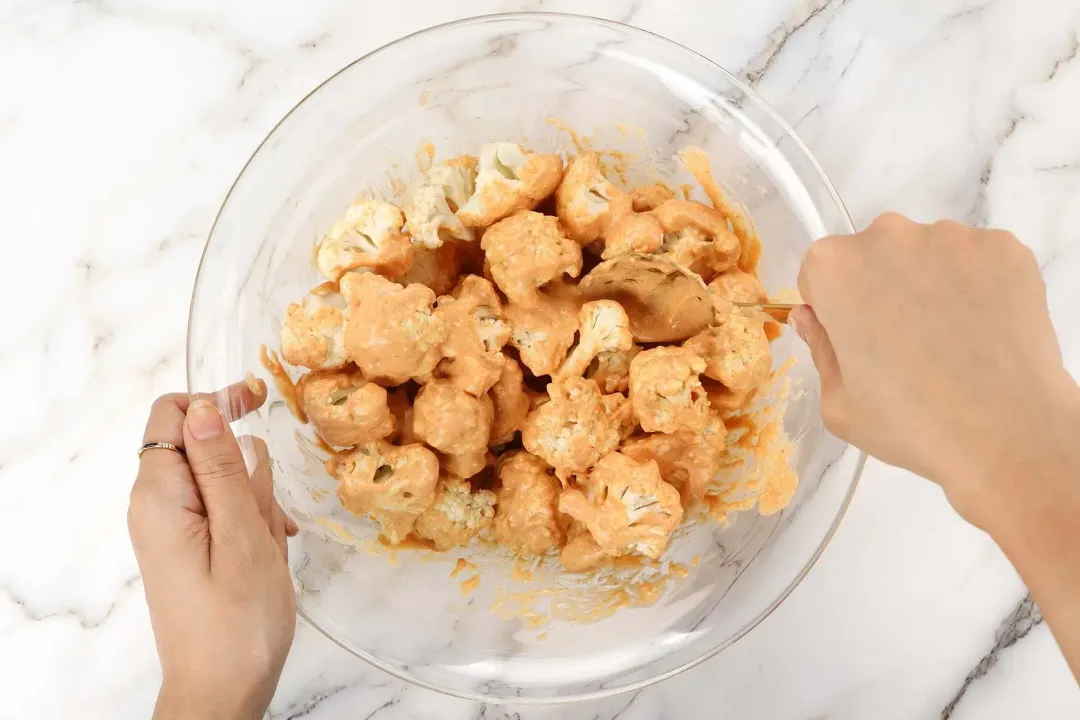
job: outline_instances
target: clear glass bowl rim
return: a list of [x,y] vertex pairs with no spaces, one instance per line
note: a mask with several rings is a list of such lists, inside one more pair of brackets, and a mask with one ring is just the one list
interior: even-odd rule
[[[196,296],[210,244],[221,217],[235,189],[254,160],[279,129],[306,101],[339,76],[369,59],[421,36],[456,27],[511,20],[549,20],[597,25],[643,35],[696,57],[718,70],[732,86],[739,90],[784,130],[786,135],[805,156],[839,208],[851,232],[855,230],[846,207],[828,176],[793,128],[765,101],[739,78],[705,56],[679,43],[647,30],[616,21],[581,14],[554,12],[506,12],[467,17],[424,28],[391,41],[346,64],[308,92],[276,123],[247,159],[225,196],[212,224],[198,265],[190,303],[186,349],[187,381],[189,393],[193,391],[191,330]],[[439,693],[467,700],[491,704],[538,705],[554,705],[600,700],[640,690],[680,674],[710,659],[740,640],[771,614],[805,578],[828,546],[846,513],[858,484],[867,459],[866,453],[860,451],[847,493],[832,524],[807,563],[770,605],[727,640],[690,661],[661,674],[619,687],[569,696],[524,698],[494,697],[437,685],[415,677],[341,641],[307,614],[302,606],[297,605],[297,615],[331,641],[360,659],[402,681]]]

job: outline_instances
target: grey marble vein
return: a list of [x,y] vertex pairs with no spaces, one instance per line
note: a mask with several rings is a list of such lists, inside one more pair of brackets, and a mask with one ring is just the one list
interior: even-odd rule
[[941,712],[941,720],[949,720],[971,686],[985,676],[998,662],[1002,653],[1027,636],[1032,630],[1043,622],[1043,616],[1029,594],[1024,597],[1016,608],[1003,622],[995,634],[995,644],[987,654],[983,656],[966,677],[958,691]]

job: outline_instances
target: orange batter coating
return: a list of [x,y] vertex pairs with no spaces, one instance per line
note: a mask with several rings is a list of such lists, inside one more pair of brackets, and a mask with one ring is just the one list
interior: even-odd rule
[[610,452],[601,458],[587,476],[582,488],[572,487],[563,491],[559,500],[559,510],[585,525],[598,546],[608,555],[615,556],[636,553],[655,559],[663,554],[672,532],[681,521],[683,513],[678,491],[663,481],[656,461],[639,462],[619,452]]
[[524,554],[541,554],[560,547],[564,541],[564,533],[558,521],[557,506],[561,483],[554,477],[551,467],[538,457],[522,450],[503,455],[496,467],[501,486],[498,492],[493,532],[499,542]]
[[606,260],[622,255],[632,253],[649,254],[659,252],[663,244],[663,230],[656,218],[649,213],[632,213],[624,216],[612,223],[605,237],[602,259]]
[[739,239],[730,231],[726,217],[720,212],[704,204],[682,200],[670,200],[653,209],[651,213],[663,230],[661,252],[665,257],[694,271],[708,281],[717,274],[733,268],[737,264],[741,247]]
[[684,431],[672,434],[657,433],[641,437],[635,437],[625,441],[619,449],[621,453],[640,462],[655,461],[664,480],[679,491],[681,505],[685,508],[691,507],[703,499],[718,468],[718,464],[724,451],[724,439],[726,432],[719,418],[713,418],[713,432],[709,435],[692,433]]
[[635,213],[644,213],[652,210],[667,201],[675,198],[675,191],[660,183],[650,185],[636,186],[627,190],[632,202],[632,208]]
[[439,298],[436,312],[448,329],[448,336],[442,350],[443,357],[452,362],[443,372],[459,387],[476,396],[486,393],[498,380],[503,368],[503,357],[500,351],[510,337],[511,327],[503,318],[502,304],[490,282],[480,277],[470,275],[463,278],[452,295]]
[[636,344],[624,351],[608,351],[599,353],[593,360],[585,374],[586,378],[596,381],[603,393],[626,393],[629,388],[629,368],[632,361],[643,349]]
[[743,303],[766,303],[768,299],[768,294],[757,278],[750,274],[737,269],[720,274],[708,284],[713,306],[716,312],[716,317],[722,321],[733,313],[732,301]]
[[709,404],[698,375],[706,369],[706,362],[688,349],[674,347],[659,347],[641,352],[630,364],[630,399],[638,420],[645,431],[673,433],[682,430],[698,433],[704,429],[707,419]]
[[557,294],[541,293],[538,307],[528,309],[510,302],[505,308],[505,315],[512,328],[510,343],[517,350],[522,363],[535,376],[552,375],[561,366],[574,342],[579,323],[578,315],[581,303],[574,293]]
[[422,377],[432,372],[441,356],[442,347],[448,336],[446,324],[433,310],[434,292],[418,283],[403,287],[372,273],[351,273],[342,278],[341,289],[349,307],[349,316],[345,332],[345,346],[350,356],[368,379],[390,385],[400,384],[411,378]]
[[402,542],[412,530],[416,519],[432,504],[439,473],[438,459],[431,451],[418,444],[397,447],[380,439],[360,445],[345,455],[331,459],[328,463],[331,473],[338,478],[337,496],[345,509],[357,515],[368,514],[380,525],[383,533],[392,545]]
[[303,410],[322,438],[331,445],[346,447],[390,436],[395,431],[396,421],[388,405],[387,390],[377,385],[366,382],[361,372],[355,371],[316,371],[303,376],[298,384],[299,398]]

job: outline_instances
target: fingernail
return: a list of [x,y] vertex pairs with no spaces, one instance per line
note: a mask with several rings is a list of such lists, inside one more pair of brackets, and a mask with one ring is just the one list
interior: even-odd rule
[[192,402],[186,417],[187,426],[193,437],[198,440],[208,440],[215,439],[224,432],[224,419],[214,404],[202,399]]

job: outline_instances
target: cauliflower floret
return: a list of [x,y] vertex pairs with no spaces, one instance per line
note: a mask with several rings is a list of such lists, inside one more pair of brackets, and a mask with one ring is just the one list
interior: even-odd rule
[[741,248],[740,240],[730,230],[725,216],[715,209],[696,202],[680,200],[669,200],[651,211],[651,215],[657,220],[663,231],[661,250],[663,256],[690,269],[707,280],[736,266]]
[[303,299],[302,304],[293,303],[288,306],[280,335],[282,355],[288,363],[314,370],[340,368],[350,360],[345,346],[346,304],[344,298],[335,292],[332,283],[326,283],[315,288]]
[[560,495],[559,510],[585,525],[598,546],[610,556],[638,553],[654,559],[659,558],[665,550],[671,534],[681,521],[683,513],[678,491],[663,481],[655,461],[640,462],[618,452],[609,452],[603,456],[589,474],[584,484],[587,494],[577,487],[568,488]]
[[554,467],[560,480],[567,480],[571,474],[585,471],[603,455],[618,446],[621,440],[622,416],[613,417],[610,412],[620,408],[606,403],[595,382],[579,378],[571,378],[564,383],[548,385],[549,401],[540,405],[528,415],[522,429],[522,442],[525,448]]
[[629,367],[631,362],[643,349],[635,344],[625,351],[611,351],[599,353],[593,360],[585,374],[586,378],[595,380],[603,393],[626,393],[629,388]]
[[448,455],[458,455],[468,453],[486,453],[493,417],[493,408],[490,398],[485,395],[477,398],[455,387],[449,380],[433,379],[425,384],[415,398],[413,409],[413,426],[415,434],[428,445]]
[[560,383],[571,377],[581,377],[588,369],[594,358],[601,352],[627,352],[633,345],[633,337],[629,328],[629,318],[619,303],[611,300],[599,300],[583,304],[579,314],[580,326],[577,345],[566,360],[552,378],[553,382]]
[[624,440],[630,437],[637,428],[638,424],[634,412],[632,404],[626,396],[620,393],[611,393],[603,396],[603,404],[608,417],[618,430],[620,440]]
[[580,247],[565,236],[557,219],[530,211],[524,211],[499,221],[486,230],[481,241],[481,247],[485,251],[489,270],[494,281],[510,301],[526,308],[535,308],[542,302],[538,289],[564,273],[576,278],[582,269],[582,256]]
[[414,252],[412,245],[402,231],[404,218],[400,209],[389,203],[376,200],[360,200],[349,206],[344,217],[333,225],[317,249],[317,265],[324,276],[331,281],[337,282],[345,272],[358,268],[368,268],[391,277],[401,275],[409,270],[413,262]]
[[772,365],[771,349],[762,318],[730,315],[720,325],[709,328],[685,341],[682,348],[704,359],[705,364],[704,375],[721,383],[732,392],[747,392],[760,386],[768,376]]
[[575,339],[580,301],[570,297],[554,297],[542,293],[539,306],[535,308],[527,308],[511,303],[506,306],[505,315],[512,328],[510,343],[517,350],[522,363],[534,376],[552,375],[564,361]]
[[457,546],[466,546],[479,531],[491,524],[494,513],[495,494],[487,490],[472,491],[470,483],[463,479],[444,476],[439,479],[431,506],[417,518],[414,530],[418,536],[430,540],[437,551],[445,551]]
[[564,534],[558,522],[557,506],[560,489],[559,481],[551,474],[551,468],[539,458],[527,452],[519,451],[505,454],[499,461],[497,471],[501,486],[498,492],[493,534],[497,541],[524,554],[541,554],[561,546],[564,540]]
[[469,275],[462,279],[452,296],[445,296],[439,299],[436,312],[446,324],[449,334],[442,353],[451,362],[441,367],[441,372],[454,381],[457,386],[476,396],[486,393],[497,381],[503,369],[501,349],[510,337],[511,326],[503,320],[501,302],[490,282],[480,277]]
[[605,237],[602,256],[604,260],[630,253],[650,254],[659,251],[663,243],[663,230],[655,218],[650,213],[631,213],[612,223]]
[[456,214],[475,192],[477,158],[465,155],[434,164],[407,193],[404,213],[413,244],[428,249],[439,248],[449,238],[466,241],[474,240],[472,230],[465,226]]
[[618,451],[640,462],[652,460],[656,462],[664,481],[678,489],[683,507],[688,508],[699,502],[705,495],[715,473],[724,448],[726,430],[718,417],[714,415],[710,420],[708,433],[696,434],[685,431],[673,434],[658,433],[625,441]]
[[571,524],[567,533],[568,539],[560,554],[560,562],[564,569],[570,572],[582,572],[596,567],[609,558],[609,557],[598,544],[583,524],[575,520]]
[[447,242],[435,250],[416,248],[413,265],[407,273],[394,279],[404,286],[416,283],[429,287],[437,296],[446,295],[456,286],[461,272],[461,267],[464,259],[461,245],[455,242]]
[[560,156],[526,152],[518,145],[511,143],[493,143],[484,145],[481,149],[479,168],[475,183],[475,191],[459,209],[457,215],[466,226],[481,228],[486,227],[521,210],[531,210],[554,191],[562,178],[563,165]]
[[751,274],[736,269],[722,274],[713,279],[708,286],[713,305],[717,318],[724,319],[731,315],[733,308],[732,301],[742,303],[768,303],[768,294],[758,280]]
[[682,430],[698,433],[704,429],[707,419],[709,404],[698,375],[706,369],[706,362],[688,349],[676,347],[658,347],[641,352],[630,364],[630,399],[638,420],[645,431],[673,433]]
[[369,380],[391,385],[400,384],[411,378],[424,376],[432,372],[441,356],[442,345],[447,338],[447,328],[444,321],[434,313],[432,306],[436,295],[428,288],[417,283],[403,287],[380,276],[368,273],[349,273],[342,279],[341,288],[349,307],[349,316],[345,332],[345,344],[349,354]]
[[522,370],[516,361],[506,356],[502,356],[502,367],[498,380],[490,390],[494,414],[489,442],[499,442],[519,429],[530,411],[530,400],[525,390]]
[[383,533],[392,545],[402,542],[412,530],[416,519],[432,504],[439,473],[438,461],[434,453],[418,444],[396,447],[380,439],[360,445],[351,452],[328,462],[328,468],[338,481],[337,494],[344,508],[357,515],[369,514],[381,527]]
[[556,192],[556,212],[571,238],[583,246],[603,237],[611,223],[632,211],[632,202],[628,194],[607,180],[601,172],[598,153],[591,151],[580,152],[570,161],[564,177]]
[[372,440],[385,438],[395,431],[396,421],[388,406],[388,397],[385,388],[366,382],[360,372],[316,371],[302,377],[298,384],[301,405],[321,437],[330,444],[341,447],[352,446]]
[[633,187],[627,191],[631,199],[634,213],[644,213],[652,210],[667,201],[675,198],[675,192],[670,188],[660,183],[650,185]]

